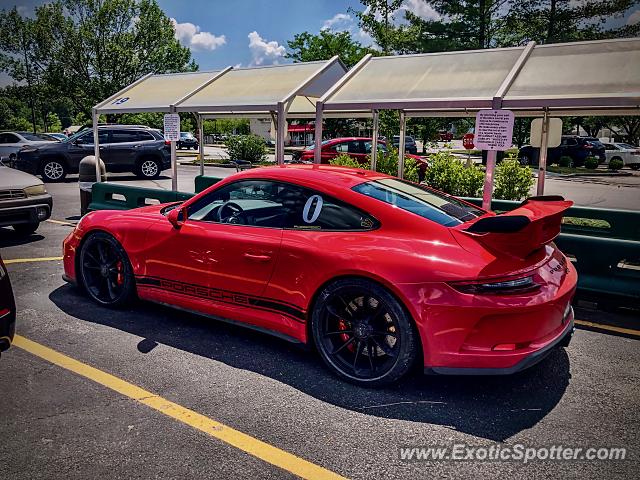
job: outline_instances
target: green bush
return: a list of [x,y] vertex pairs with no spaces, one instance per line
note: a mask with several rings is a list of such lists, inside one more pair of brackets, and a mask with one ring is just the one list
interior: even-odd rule
[[599,163],[598,158],[597,158],[593,156],[590,156],[585,159],[584,163],[584,167],[588,169],[595,169],[597,168]]
[[228,153],[231,160],[247,160],[253,163],[257,163],[266,159],[267,155],[267,150],[265,142],[261,137],[254,135],[238,135],[229,137],[225,142],[225,145]]
[[[398,165],[399,157],[398,150],[390,146],[387,153],[385,154],[381,151],[378,152],[376,171],[389,175],[396,176],[398,175]],[[405,156],[404,163],[404,173],[403,178],[408,181],[417,182],[419,181],[418,172],[418,166],[416,160]],[[367,158],[368,164],[371,164],[370,154]]]
[[526,166],[521,166],[518,160],[514,158],[507,158],[500,163],[496,168],[495,173],[495,184],[494,197],[498,199],[513,200],[521,200],[529,196],[529,192],[534,182],[533,175],[531,169]]
[[440,152],[430,157],[429,167],[425,173],[425,178],[424,182],[431,187],[452,195],[474,197],[479,195],[482,189],[484,178],[483,172],[476,166],[467,167],[450,153],[446,152]]
[[558,161],[559,166],[562,167],[571,167],[573,164],[573,160],[571,157],[567,156],[561,156]]
[[329,160],[329,164],[337,166],[342,166],[354,168],[366,168],[366,169],[370,168],[368,164],[363,165],[355,159],[345,153],[341,153],[338,157]]
[[620,159],[611,159],[609,163],[608,168],[611,170],[619,170],[623,168],[624,164],[622,160]]

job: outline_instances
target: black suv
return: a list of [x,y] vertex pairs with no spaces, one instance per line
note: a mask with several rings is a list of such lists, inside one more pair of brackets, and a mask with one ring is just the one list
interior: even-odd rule
[[199,147],[198,141],[191,132],[180,132],[180,139],[175,143],[178,149],[186,148],[187,149],[192,148],[196,151]]
[[[559,158],[563,156],[568,156],[572,158],[573,166],[578,167],[583,166],[586,158],[592,156],[598,158],[599,163],[603,163],[606,159],[604,146],[598,139],[591,137],[582,137],[574,135],[562,136],[560,147],[548,148],[547,159],[548,164],[558,163]],[[525,145],[519,151],[518,157],[522,165],[533,165],[537,166],[539,162],[539,153],[540,149],[529,145]]]
[[[99,127],[100,158],[104,161],[107,172],[132,172],[141,178],[157,178],[161,171],[171,168],[170,146],[164,139],[163,134],[158,130],[143,126],[109,125]],[[84,129],[62,142],[55,142],[45,145],[21,148],[13,165],[17,169],[42,176],[43,180],[51,182],[62,181],[68,173],[77,173],[80,161],[86,156],[94,154],[94,139],[92,129]]]
[[[413,137],[409,136],[405,136],[405,152],[412,154],[417,155],[417,145]],[[399,135],[394,135],[393,138],[392,144],[395,149],[398,149],[399,145]]]

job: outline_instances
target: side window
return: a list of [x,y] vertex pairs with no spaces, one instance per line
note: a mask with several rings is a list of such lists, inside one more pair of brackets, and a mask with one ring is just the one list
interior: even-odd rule
[[117,143],[136,142],[138,139],[138,132],[133,130],[114,130],[111,134],[111,143]]
[[0,144],[5,144],[16,143],[20,142],[20,139],[16,136],[12,134],[8,133],[3,133],[5,134],[0,134]]
[[138,131],[136,136],[137,140],[135,141],[154,141],[155,137],[150,133],[145,131]]
[[378,227],[378,222],[372,217],[354,207],[319,192],[296,186],[292,186],[284,203],[285,213],[283,227],[288,229],[305,230],[350,231],[357,231],[370,230]]
[[350,142],[343,142],[336,145],[335,144],[335,149],[337,152],[344,153],[348,153],[348,147]]
[[189,220],[273,228],[281,228],[285,213],[284,200],[287,196],[287,185],[265,180],[247,180],[233,183],[212,192],[190,206],[187,213]]
[[[93,131],[90,131],[77,138],[77,144],[90,145],[94,144],[94,140]],[[100,131],[99,134],[99,140],[100,144],[104,144],[108,142],[108,132]]]

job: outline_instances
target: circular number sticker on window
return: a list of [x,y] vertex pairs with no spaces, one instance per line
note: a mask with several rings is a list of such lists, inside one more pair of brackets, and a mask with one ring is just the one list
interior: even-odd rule
[[306,202],[303,211],[303,221],[309,224],[314,223],[318,218],[321,212],[323,204],[323,198],[319,195],[311,195]]

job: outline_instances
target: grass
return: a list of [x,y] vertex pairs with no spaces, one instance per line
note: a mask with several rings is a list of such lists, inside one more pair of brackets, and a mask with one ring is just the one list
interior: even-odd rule
[[[554,165],[552,166],[547,166],[547,171],[554,173],[563,174],[586,173],[590,173],[594,174],[605,173],[603,170],[595,169],[588,169],[581,167],[575,168],[577,167],[562,167]],[[606,173],[612,173],[609,169]],[[537,169],[536,166],[532,168]]]
[[600,219],[596,219],[575,217],[565,216],[562,221],[562,223],[567,225],[584,227],[600,229],[610,229],[611,227],[610,223],[605,220]]

